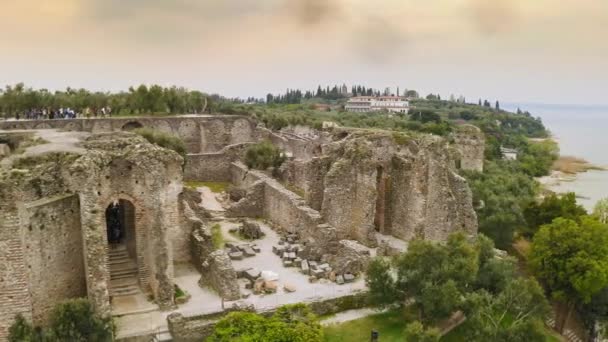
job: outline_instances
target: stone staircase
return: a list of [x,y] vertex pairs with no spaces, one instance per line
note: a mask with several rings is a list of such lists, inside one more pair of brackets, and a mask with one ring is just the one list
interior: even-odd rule
[[108,259],[110,274],[110,295],[111,297],[134,295],[140,292],[138,282],[138,270],[135,261],[131,259],[124,245],[120,245],[116,246],[110,246],[108,253]]

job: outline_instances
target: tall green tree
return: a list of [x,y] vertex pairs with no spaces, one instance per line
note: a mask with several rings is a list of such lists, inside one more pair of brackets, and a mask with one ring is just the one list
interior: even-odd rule
[[524,235],[531,238],[541,226],[550,223],[555,219],[559,217],[579,221],[582,216],[587,215],[586,211],[582,206],[577,204],[575,193],[569,193],[562,195],[552,194],[546,197],[539,203],[535,201],[531,203],[524,211],[524,216],[527,224],[521,230]]
[[604,198],[604,199],[599,200],[594,207],[593,214],[593,216],[597,218],[601,223],[608,224],[608,198]]
[[535,280],[519,278],[520,279],[511,280],[504,290],[495,295],[483,291],[472,294],[468,299],[470,306],[466,309],[468,329],[467,334],[470,341],[524,342],[546,341],[543,332],[543,320],[549,312],[549,305],[540,286]]
[[[579,222],[569,219],[557,218],[550,224],[541,227],[534,237],[530,255],[530,263],[538,278],[546,284],[553,298],[561,302],[565,307],[564,314],[558,315],[556,322],[558,331],[562,332],[564,327],[577,303],[589,303],[592,297],[608,285],[608,226],[590,217],[583,217]],[[562,309],[557,312],[562,313]]]

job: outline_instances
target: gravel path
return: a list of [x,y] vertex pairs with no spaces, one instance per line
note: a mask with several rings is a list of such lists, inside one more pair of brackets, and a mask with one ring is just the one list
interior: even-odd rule
[[329,325],[342,323],[362,318],[368,316],[388,311],[387,309],[381,310],[370,308],[361,308],[363,309],[346,310],[348,311],[341,312],[321,321],[321,324],[325,326]]
[[[54,129],[42,129],[38,130],[34,130],[34,136],[38,138],[44,139],[46,143],[29,147],[21,154],[13,154],[2,160],[1,165],[10,165],[13,161],[22,157],[28,157],[42,154],[50,152],[67,152],[81,154],[85,153],[85,149],[79,146],[79,143],[85,138],[91,134],[87,132],[59,131]],[[20,132],[18,131],[4,131],[0,130],[0,132]]]

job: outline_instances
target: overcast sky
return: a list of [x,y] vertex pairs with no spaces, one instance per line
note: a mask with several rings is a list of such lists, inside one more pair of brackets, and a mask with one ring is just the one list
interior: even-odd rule
[[120,90],[139,83],[173,84],[229,96],[263,96],[268,92],[280,92],[288,88],[314,89],[318,84],[355,83],[378,87],[390,86],[451,95],[465,95],[469,100],[481,98],[528,102],[608,104],[608,0],[132,0],[0,0],[0,86],[22,81],[31,86],[56,89],[68,86],[102,90]]

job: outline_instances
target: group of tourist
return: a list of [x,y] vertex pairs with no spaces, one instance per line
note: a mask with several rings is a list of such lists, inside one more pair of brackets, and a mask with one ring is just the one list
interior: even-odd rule
[[88,107],[83,110],[84,111],[79,112],[74,109],[69,107],[56,109],[42,108],[36,108],[28,110],[22,113],[15,113],[15,119],[35,120],[58,119],[67,119],[99,117],[111,117],[112,109],[108,106],[97,109],[92,109]]

